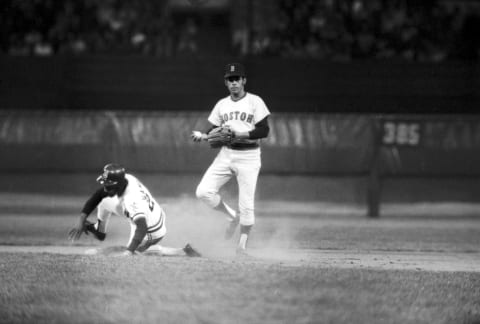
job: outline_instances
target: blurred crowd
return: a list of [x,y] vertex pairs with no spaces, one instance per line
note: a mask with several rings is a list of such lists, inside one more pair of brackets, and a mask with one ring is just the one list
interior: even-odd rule
[[[480,3],[476,1],[394,0],[272,0],[275,20],[258,18],[254,21],[266,21],[270,23],[253,23],[233,28],[231,35],[232,50],[239,54],[275,57],[291,57],[338,60],[398,58],[404,60],[439,62],[450,59],[478,59],[480,55]],[[200,50],[198,34],[200,28],[194,19],[174,20],[168,7],[169,0],[2,0],[1,39],[0,50],[10,55],[29,55],[46,56],[60,54],[133,53],[166,57],[171,57],[183,52],[196,53]]]
[[446,59],[478,59],[480,55],[480,1],[388,0],[348,0],[344,1],[332,0],[278,0],[278,18],[272,26],[265,26],[255,32],[252,49],[256,54],[295,57],[328,58],[336,60],[349,60],[359,58],[396,58],[419,61],[442,61]]
[[172,51],[172,41],[171,32],[174,28],[165,8],[167,0],[146,1],[142,0],[131,0],[125,1],[113,0],[2,0],[2,18],[0,22],[2,27],[1,50],[11,55],[32,55],[45,56],[57,54],[112,53],[140,53],[156,55],[168,55],[168,51]]

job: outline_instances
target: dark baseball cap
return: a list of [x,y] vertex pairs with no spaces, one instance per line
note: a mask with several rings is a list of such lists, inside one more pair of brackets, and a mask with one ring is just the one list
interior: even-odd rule
[[233,76],[237,76],[244,77],[246,76],[245,71],[245,69],[243,65],[239,63],[230,63],[226,65],[225,69],[225,73],[224,78],[227,78]]

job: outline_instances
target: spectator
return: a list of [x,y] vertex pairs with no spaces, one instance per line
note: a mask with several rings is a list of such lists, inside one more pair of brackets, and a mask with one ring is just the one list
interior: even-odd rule
[[232,46],[233,52],[238,53],[242,56],[247,55],[249,52],[249,41],[250,43],[249,35],[250,37],[248,28],[245,23],[244,23],[239,26],[233,29],[232,36]]
[[[398,58],[402,60],[440,62],[446,59],[464,59],[475,60],[479,58],[480,5],[474,2],[451,2],[399,0],[390,1],[376,0],[279,0],[255,5],[256,13],[252,20],[252,31],[245,24],[235,23],[231,35],[232,49],[236,54],[340,60],[380,58]],[[67,53],[77,55],[88,53],[131,53],[169,57],[178,54],[201,54],[198,26],[194,19],[188,19],[183,26],[176,26],[169,10],[169,0],[66,0],[62,1],[46,0],[38,1],[4,0],[0,21],[1,31],[0,50],[11,55],[50,55]],[[179,38],[175,37],[176,30],[180,31]],[[237,3],[235,10],[241,5]]]
[[193,54],[197,53],[198,49],[197,39],[198,29],[197,25],[194,19],[188,18],[182,27],[179,37],[178,46],[178,53]]

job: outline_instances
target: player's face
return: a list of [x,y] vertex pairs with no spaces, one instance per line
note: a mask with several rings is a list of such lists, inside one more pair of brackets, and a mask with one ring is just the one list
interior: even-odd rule
[[126,187],[128,182],[125,180],[126,181],[119,182],[115,184],[104,184],[103,186],[105,191],[109,197],[112,197],[116,195],[121,196],[123,193]]
[[119,187],[118,184],[113,184],[115,185],[104,185],[104,190],[110,198],[116,195],[118,191]]
[[244,91],[244,87],[246,83],[246,78],[238,76],[232,76],[225,79],[225,83],[230,93],[234,96],[242,95]]

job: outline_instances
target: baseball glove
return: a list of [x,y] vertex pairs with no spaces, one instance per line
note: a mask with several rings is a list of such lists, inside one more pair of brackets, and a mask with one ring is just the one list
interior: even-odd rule
[[233,136],[233,134],[230,128],[222,126],[220,127],[215,128],[207,135],[207,139],[209,143],[211,148],[218,148],[231,143]]

